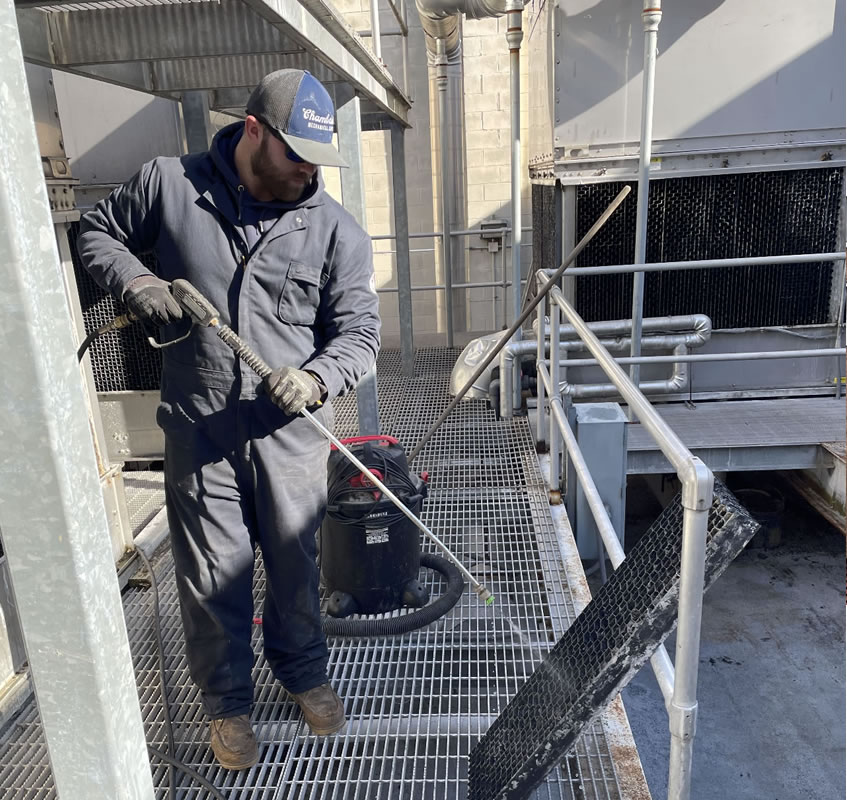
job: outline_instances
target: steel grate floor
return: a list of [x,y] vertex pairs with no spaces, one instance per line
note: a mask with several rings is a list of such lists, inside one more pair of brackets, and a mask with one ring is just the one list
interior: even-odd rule
[[[454,610],[428,628],[396,638],[330,640],[330,676],[346,704],[349,722],[344,732],[329,738],[313,737],[261,656],[260,629],[255,628],[255,702],[252,719],[260,744],[260,764],[245,773],[229,773],[215,766],[208,745],[207,725],[185,663],[172,560],[167,552],[157,559],[171,706],[174,710],[178,757],[213,781],[231,800],[459,800],[467,797],[468,754],[576,616],[526,418],[497,422],[481,400],[461,404],[422,451],[413,468],[430,472],[430,495],[423,508],[424,521],[498,597],[493,608],[482,605],[468,587]],[[447,404],[446,383],[458,351],[419,350],[414,380],[399,377],[399,353],[383,353],[377,365],[384,432],[397,436],[410,450]],[[613,800],[621,795],[604,729],[598,721],[532,796],[543,800]],[[0,797],[10,800],[52,800],[55,795],[35,704],[31,705],[0,744]],[[166,743],[158,693],[150,592],[135,588],[125,591],[124,604],[148,740],[162,749]],[[336,434],[343,437],[357,433],[355,396],[336,402]],[[178,796],[184,800],[205,798],[205,792],[180,776]],[[153,767],[158,800],[166,798],[168,781],[165,767]],[[260,558],[254,587],[258,607],[265,588]],[[437,593],[442,578],[427,574],[426,581]]]

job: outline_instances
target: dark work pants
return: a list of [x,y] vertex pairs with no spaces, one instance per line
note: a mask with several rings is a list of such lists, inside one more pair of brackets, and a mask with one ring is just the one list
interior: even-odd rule
[[[262,614],[265,656],[274,674],[290,693],[299,693],[326,682],[327,646],[321,631],[315,537],[325,511],[328,444],[303,418],[289,420],[265,398],[240,402],[228,409],[194,420],[181,402],[162,403],[158,418],[166,434],[165,467],[166,502],[190,674],[201,691],[205,710],[212,719],[248,713],[253,699],[251,634],[254,611],[252,584],[255,546],[261,548],[266,575],[265,603]],[[331,407],[320,411],[323,423],[332,426]]]

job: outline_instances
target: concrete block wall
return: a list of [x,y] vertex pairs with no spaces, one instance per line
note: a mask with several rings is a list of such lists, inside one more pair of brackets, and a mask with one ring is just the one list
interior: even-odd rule
[[[464,20],[463,25],[465,136],[467,175],[466,227],[477,228],[480,222],[494,217],[511,221],[510,122],[509,52],[505,37],[506,19]],[[407,93],[414,102],[409,118],[412,127],[405,132],[407,195],[410,233],[440,230],[437,137],[431,135],[430,124],[436,124],[434,85],[430,80],[423,32],[415,7],[409,3],[408,28]],[[372,236],[394,233],[390,135],[386,132],[366,132],[363,136],[363,168],[368,212],[367,229]],[[443,343],[445,332],[444,291],[413,292],[414,333],[416,345]],[[480,334],[503,326],[500,287],[466,291],[467,330]],[[438,240],[427,238],[411,240],[412,286],[444,283]],[[502,253],[493,256],[480,236],[467,236],[467,282],[479,282],[502,278]],[[403,81],[402,37],[385,35],[400,28],[391,10],[385,1],[380,4],[381,56],[398,83]],[[396,272],[393,240],[374,242],[377,287],[396,287]],[[397,293],[380,294],[385,343],[389,345],[400,342]],[[368,0],[335,0],[336,5],[356,32],[370,31],[371,25]],[[528,58],[523,50],[521,77],[522,131],[522,175],[527,176]],[[530,190],[528,178],[524,176],[522,212],[525,227],[531,224]],[[340,201],[340,180],[335,169],[324,171],[329,191]],[[524,275],[529,270],[532,249],[524,246],[522,253]],[[506,250],[506,272],[511,280],[511,253]],[[456,331],[457,342],[467,338]],[[524,241],[531,242],[531,235],[526,231]],[[511,298],[506,305],[511,316]]]
[[[467,224],[469,229],[478,228],[481,222],[494,218],[505,219],[511,226],[511,129],[509,52],[505,37],[507,22],[505,16],[497,19],[465,20],[463,24],[463,39],[468,200],[467,207]],[[502,288],[477,288],[468,292],[468,327],[474,332],[485,332],[504,326],[502,311]],[[527,168],[529,65],[526,30],[521,55],[521,140],[522,212],[523,226],[531,225],[531,194]],[[469,236],[468,282],[479,282],[502,279],[503,253],[492,256],[480,236]],[[523,274],[527,274],[531,261],[531,247],[521,248]],[[511,279],[511,250],[507,249],[505,255],[506,275]],[[508,325],[511,321],[512,303],[510,289],[507,293]],[[524,243],[531,242],[531,232],[524,232]]]

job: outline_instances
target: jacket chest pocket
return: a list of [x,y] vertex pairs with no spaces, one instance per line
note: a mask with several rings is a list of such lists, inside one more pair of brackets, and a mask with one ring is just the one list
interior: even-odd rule
[[280,318],[286,322],[299,325],[309,325],[314,323],[320,300],[320,290],[325,282],[321,267],[292,261],[289,267],[287,275],[280,295],[278,313]]

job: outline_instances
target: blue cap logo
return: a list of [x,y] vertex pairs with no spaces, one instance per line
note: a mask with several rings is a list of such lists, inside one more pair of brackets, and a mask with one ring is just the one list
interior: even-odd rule
[[334,111],[331,99],[325,89],[310,73],[306,72],[299,86],[291,111],[286,132],[291,135],[325,143],[331,143],[334,129]]

